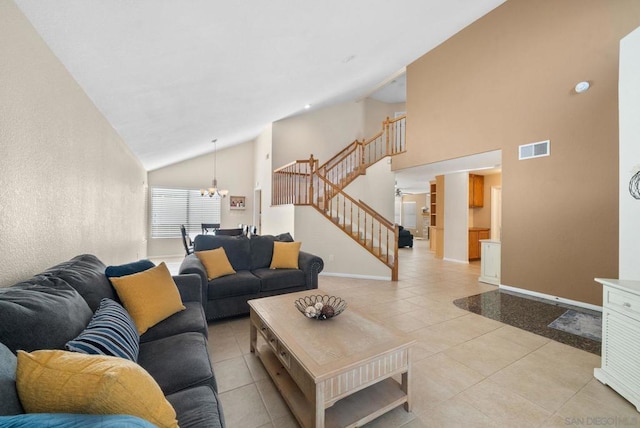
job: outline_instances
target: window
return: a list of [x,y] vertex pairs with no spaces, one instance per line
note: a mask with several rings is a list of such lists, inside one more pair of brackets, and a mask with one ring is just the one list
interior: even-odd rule
[[151,189],[151,238],[181,238],[180,225],[184,225],[188,233],[199,233],[201,229],[201,223],[220,223],[221,211],[221,200],[220,196],[203,197],[198,190],[164,188],[155,187]]

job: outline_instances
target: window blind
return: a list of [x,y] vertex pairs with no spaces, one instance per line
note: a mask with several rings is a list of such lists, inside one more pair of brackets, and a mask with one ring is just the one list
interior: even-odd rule
[[199,233],[201,229],[201,223],[220,223],[221,211],[221,197],[217,196],[209,197],[202,197],[199,190],[151,187],[151,234],[152,238],[181,238],[180,225],[185,225],[187,233]]

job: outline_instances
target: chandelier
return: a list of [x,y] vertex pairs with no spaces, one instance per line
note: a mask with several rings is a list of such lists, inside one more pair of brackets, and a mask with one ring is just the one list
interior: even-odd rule
[[218,188],[216,176],[216,168],[217,154],[216,145],[217,139],[211,141],[214,143],[214,164],[212,186],[208,188],[200,189],[201,196],[207,196],[212,197],[216,195],[223,198],[228,194],[228,190],[222,190]]

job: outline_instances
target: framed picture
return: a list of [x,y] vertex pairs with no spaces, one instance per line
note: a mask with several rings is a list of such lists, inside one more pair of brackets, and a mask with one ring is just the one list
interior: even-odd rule
[[233,209],[240,210],[244,210],[246,206],[246,197],[244,196],[230,196],[230,209],[235,210]]

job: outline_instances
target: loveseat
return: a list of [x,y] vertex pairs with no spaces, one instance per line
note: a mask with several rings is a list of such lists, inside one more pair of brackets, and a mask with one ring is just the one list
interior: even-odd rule
[[[118,310],[115,314],[102,310],[128,306],[122,300],[104,271],[110,271],[96,256],[86,254],[78,256],[8,288],[0,288],[0,426],[38,426],[45,422],[47,427],[70,422],[66,418],[81,426],[150,426],[144,416],[97,416],[65,411],[25,412],[28,397],[30,409],[41,405],[58,405],[59,401],[70,400],[73,405],[84,396],[76,398],[73,394],[97,393],[95,397],[86,398],[91,403],[103,404],[113,398],[127,400],[126,395],[139,386],[144,393],[129,398],[127,404],[148,405],[147,410],[154,415],[175,410],[175,419],[180,427],[225,427],[224,419],[207,347],[208,329],[202,303],[200,278],[196,275],[172,276],[177,302],[183,309],[150,327],[138,337],[135,322],[133,332],[126,336],[118,328],[119,339],[134,335],[135,339],[122,344],[138,347],[135,361],[117,356],[92,355],[68,351],[71,342],[78,348],[90,342],[80,340],[100,313],[103,321],[125,322],[126,311]],[[48,379],[42,377],[31,383],[29,376],[43,374],[27,372],[35,357],[48,359],[37,368],[44,373],[56,363],[63,364],[52,378],[63,376],[78,361],[86,366],[91,361],[91,368],[108,367],[104,374],[95,375],[96,387],[90,382],[73,387],[74,378],[69,378],[69,385],[57,391],[44,389]],[[151,269],[128,276],[131,265],[134,273],[142,270],[134,264],[110,267],[113,276],[125,280],[141,275],[147,278]],[[56,413],[52,415],[40,415],[36,413]],[[119,425],[117,418],[126,418]],[[151,421],[156,425],[166,425]]]
[[[296,268],[274,269],[270,268],[274,252],[274,243],[292,243],[293,239],[288,232],[277,236],[267,235],[233,236],[199,235],[194,239],[194,254],[187,255],[180,267],[180,274],[198,274],[202,282],[203,299],[207,320],[214,320],[249,313],[248,300],[263,297],[318,288],[318,276],[324,266],[323,260],[318,256],[299,250]],[[235,273],[210,280],[205,267],[196,253],[217,249],[222,247]]]

